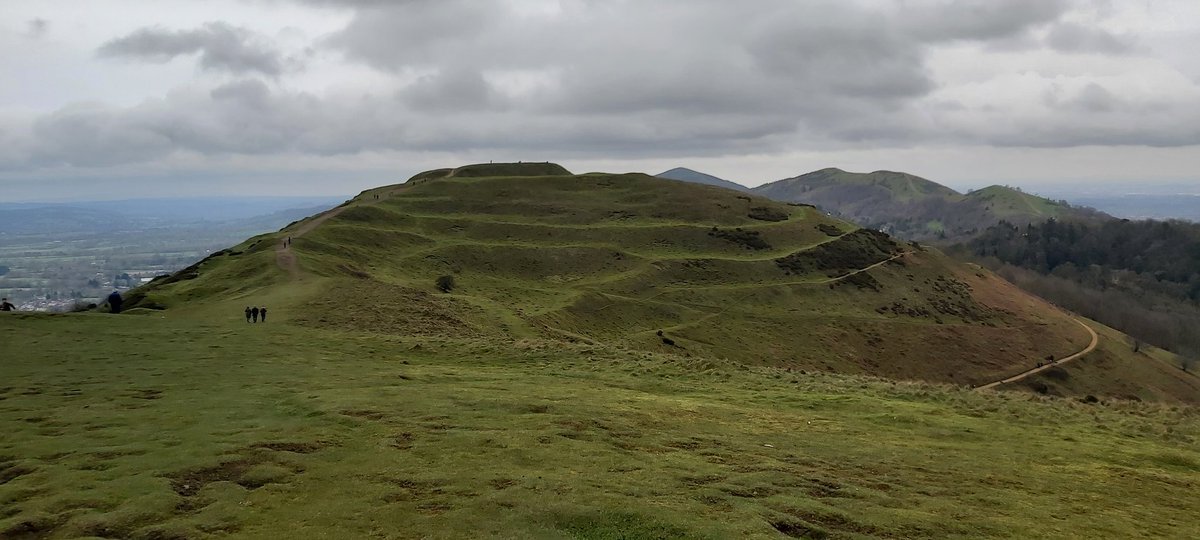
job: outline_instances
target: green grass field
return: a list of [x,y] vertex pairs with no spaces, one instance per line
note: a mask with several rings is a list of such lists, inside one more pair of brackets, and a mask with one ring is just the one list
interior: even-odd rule
[[1092,404],[1013,393],[978,393],[950,387],[766,368],[624,349],[535,340],[434,339],[316,330],[287,322],[294,314],[279,309],[268,324],[248,325],[234,310],[125,315],[0,316],[0,335],[6,346],[0,395],[0,538],[200,538],[210,536],[332,538],[978,538],[1193,538],[1199,533],[1195,491],[1200,482],[1200,414],[1193,408],[1117,402]]

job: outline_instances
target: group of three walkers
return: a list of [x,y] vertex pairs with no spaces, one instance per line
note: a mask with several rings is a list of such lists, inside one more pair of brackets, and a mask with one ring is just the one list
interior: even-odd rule
[[265,323],[267,316],[267,307],[246,307],[245,310],[246,321],[249,323],[256,323],[260,320]]

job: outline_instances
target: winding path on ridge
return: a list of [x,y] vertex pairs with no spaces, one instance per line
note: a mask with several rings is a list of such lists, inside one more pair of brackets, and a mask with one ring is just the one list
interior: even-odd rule
[[[326,221],[340,214],[344,211],[354,206],[369,205],[373,203],[364,201],[356,201],[352,199],[350,204],[345,204],[321,213],[305,222],[288,234],[287,238],[295,239],[303,236]],[[298,265],[295,254],[291,249],[290,243],[280,241],[276,248],[276,262],[281,269],[288,273],[293,280],[301,280],[303,275]],[[383,197],[392,195],[395,189],[379,194]]]
[[1099,343],[1099,335],[1089,326],[1077,318],[1072,317],[1072,320],[1087,330],[1091,337],[1091,342],[1084,350],[1069,356],[1026,371],[1016,375],[976,387],[976,390],[988,390],[1002,385],[1019,381],[1033,375],[1049,369],[1053,367],[1062,365],[1071,362],[1089,354],[1097,348]]
[[[995,388],[1002,385],[1019,381],[1038,373],[1079,359],[1093,352],[1099,346],[1099,336],[1095,330],[1077,318],[1069,317],[1075,322],[1085,329],[1091,336],[1091,342],[1081,351],[1066,357],[1003,379],[975,387],[976,390],[986,390]],[[863,268],[841,275],[818,281],[801,282],[791,284],[830,284],[869,271],[900,258],[911,254],[911,252],[902,252],[887,259]],[[710,314],[692,322],[681,324],[670,329],[676,331],[682,328],[700,323],[722,315],[729,309],[728,307],[717,312]],[[659,293],[650,298],[655,298],[663,293]]]
[[[290,242],[280,241],[276,248],[276,261],[278,266],[286,272],[294,280],[302,279],[302,274],[297,263],[296,257],[290,246]],[[297,239],[329,219],[338,215],[350,206],[341,206],[329,210],[309,220],[290,233],[286,238]]]

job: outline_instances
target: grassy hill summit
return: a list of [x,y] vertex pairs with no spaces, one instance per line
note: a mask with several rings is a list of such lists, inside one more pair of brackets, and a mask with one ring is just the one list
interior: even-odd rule
[[516,163],[495,163],[466,165],[461,167],[436,169],[419,173],[410,178],[409,182],[417,182],[440,178],[489,177],[509,177],[518,176],[522,177],[541,176],[568,176],[572,174],[560,165],[547,162],[518,162]]
[[[1186,402],[1200,387],[1146,346],[1133,355],[1121,335],[1093,322],[1074,319],[978,268],[955,263],[937,252],[835,219],[809,206],[787,204],[733,191],[633,174],[569,174],[544,165],[490,164],[420,174],[404,184],[368,190],[343,205],[249,240],[131,293],[126,313],[0,313],[0,370],[0,538],[532,538],[536,539],[905,538],[1195,538],[1200,507],[1200,414]],[[992,379],[1013,381],[1002,385],[1072,398],[969,387]],[[247,306],[269,307],[267,322],[243,319]]]
[[1055,218],[1060,219],[1097,216],[1097,212],[1073,207],[1003,186],[993,186],[964,194],[926,179],[904,173],[885,171],[866,173],[853,173],[831,168],[759,186],[752,192],[777,200],[812,204],[845,219],[873,228],[883,229],[902,237],[919,240],[966,238],[1003,220],[1020,225]]
[[778,181],[758,187],[756,191],[762,195],[774,198],[782,198],[795,192],[806,193],[823,189],[856,187],[853,189],[845,189],[845,195],[861,198],[884,195],[903,201],[917,199],[928,196],[943,197],[950,197],[958,194],[954,190],[923,178],[901,172],[879,171],[868,173],[852,173],[836,168],[827,168],[793,178]]
[[690,169],[682,167],[677,167],[656,175],[656,177],[661,178],[716,186],[743,192],[749,192],[750,188],[728,180]]
[[1069,206],[1038,196],[1026,193],[1011,187],[995,185],[969,192],[964,199],[977,208],[981,208],[992,215],[1014,223],[1037,222],[1053,218],[1057,219],[1068,218],[1081,212]]
[[[131,306],[180,308],[276,291],[309,291],[284,308],[297,324],[342,330],[499,340],[552,339],[770,366],[954,383],[976,387],[1082,351],[1092,338],[1084,324],[981,269],[953,262],[938,252],[832,218],[810,206],[791,204],[703,185],[666,181],[642,174],[570,174],[554,164],[486,164],[418,174],[405,184],[371,189],[336,209],[251,240],[133,293]],[[1194,393],[1186,381],[1152,366],[1119,393],[1146,399],[1184,399]],[[1028,382],[1044,392],[1114,393],[1103,376],[1084,381]],[[1120,342],[1107,341],[1098,353],[1117,365],[1136,361]]]

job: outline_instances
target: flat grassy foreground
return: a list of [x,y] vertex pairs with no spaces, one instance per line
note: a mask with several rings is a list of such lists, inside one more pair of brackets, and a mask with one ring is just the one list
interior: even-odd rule
[[946,387],[762,368],[640,352],[539,341],[450,341],[322,331],[277,322],[247,326],[234,311],[227,321],[198,320],[170,312],[151,315],[0,316],[0,538],[199,538],[228,535],[252,538],[1038,538],[1200,538],[1200,411],[1187,407],[1051,400],[1022,393],[979,393]]

